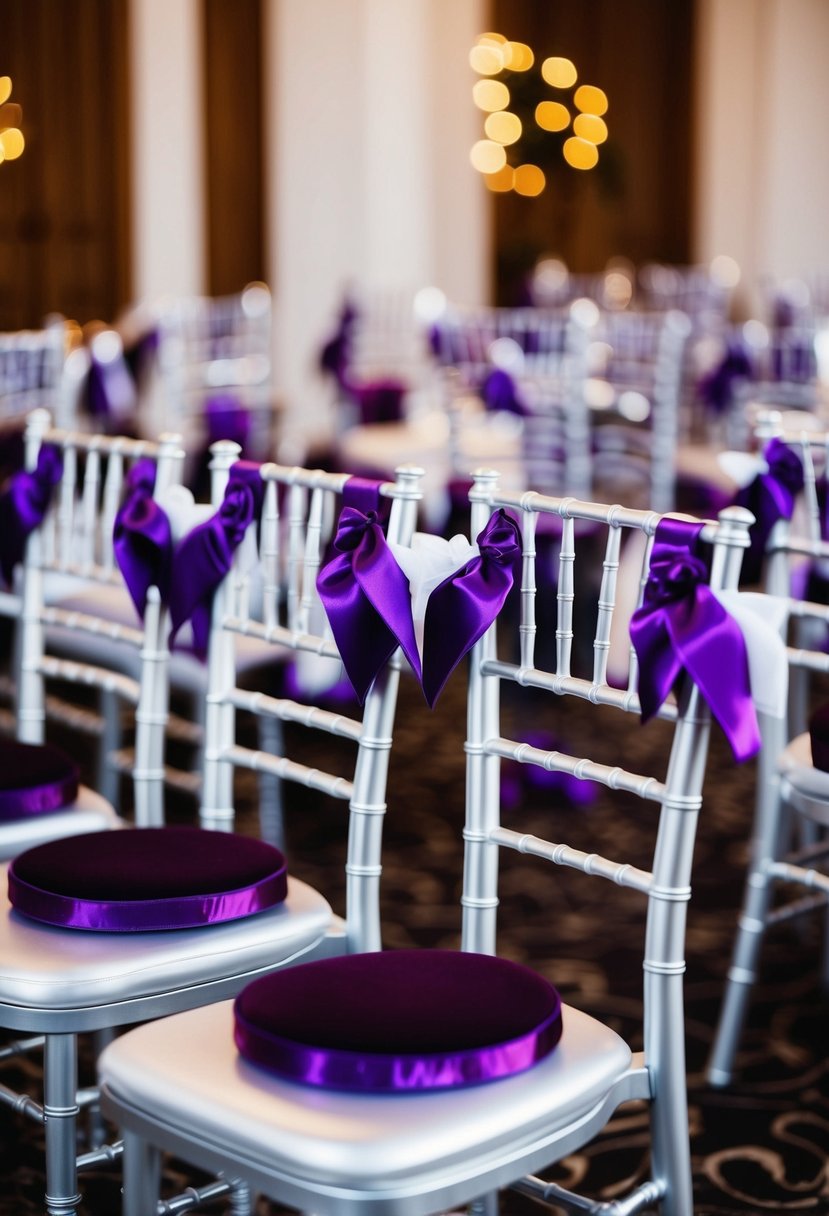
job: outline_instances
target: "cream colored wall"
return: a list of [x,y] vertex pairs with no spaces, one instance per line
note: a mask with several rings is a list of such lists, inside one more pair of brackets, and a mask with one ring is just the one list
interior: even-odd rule
[[744,311],[758,312],[762,306],[758,285],[766,274],[778,279],[829,269],[829,157],[826,153],[826,121],[829,114],[829,3],[825,0],[698,0],[697,77],[697,157],[694,242],[698,261],[724,252],[736,258],[742,269],[741,301]]
[[455,298],[484,301],[489,295],[489,219],[484,187],[468,163],[468,151],[475,138],[476,118],[468,96],[472,78],[466,57],[484,18],[483,0],[312,0],[269,0],[265,7],[266,139],[270,283],[275,295],[277,380],[287,407],[301,431],[323,436],[330,425],[330,387],[322,382],[314,366],[320,342],[332,324],[346,285],[352,282],[370,288],[409,288],[435,283]]
[[202,114],[200,0],[133,0],[129,7],[129,34],[132,140],[132,172],[133,284],[135,300],[152,299],[165,294],[186,294],[202,292],[205,282],[205,236]]

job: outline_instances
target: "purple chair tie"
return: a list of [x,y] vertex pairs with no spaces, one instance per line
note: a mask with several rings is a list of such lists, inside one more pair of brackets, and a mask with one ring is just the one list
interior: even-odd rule
[[251,416],[238,397],[231,393],[214,394],[206,400],[204,407],[204,416],[207,432],[207,449],[215,442],[221,440],[229,440],[238,444],[244,454],[248,450],[251,428]]
[[236,999],[234,1010],[234,1038],[242,1057],[291,1081],[320,1088],[375,1093],[406,1093],[468,1087],[524,1072],[551,1053],[562,1034],[561,1000],[554,986],[527,967],[488,955],[424,949],[347,955],[280,970],[249,984]]
[[113,532],[113,544],[115,557],[139,616],[144,619],[148,589],[152,586],[157,586],[163,603],[168,601],[170,592],[173,546],[170,523],[165,511],[153,498],[156,469],[155,463],[148,459],[141,459],[131,468],[126,479],[127,494],[115,520]]
[[761,577],[763,560],[770,532],[779,519],[791,519],[797,495],[803,490],[804,476],[802,463],[796,452],[775,437],[771,439],[762,453],[768,466],[768,472],[759,474],[750,485],[739,491],[735,499],[735,504],[745,507],[754,514],[756,521],[750,530],[750,546],[744,555],[740,582],[757,583]]
[[174,575],[170,587],[171,645],[181,627],[189,620],[192,624],[194,652],[202,658],[207,654],[211,609],[215,591],[230,569],[235,551],[241,543],[249,526],[260,517],[264,498],[264,488],[258,464],[238,460],[231,468],[223,503],[209,519],[191,531],[176,547],[174,555]]
[[494,368],[486,376],[481,387],[481,396],[487,409],[493,411],[505,411],[524,416],[527,412],[519,394],[518,387],[513,377],[506,371],[500,368]]
[[464,656],[495,620],[513,586],[516,568],[521,555],[520,531],[515,521],[503,511],[494,513],[476,539],[480,553],[438,585],[430,595],[426,609],[424,628],[423,691],[429,706],[434,707],[450,675]]
[[[371,501],[378,504],[377,483],[352,477],[346,484],[334,547],[335,555],[319,570],[317,588],[349,679],[361,705],[376,676],[400,645],[419,680],[421,672],[414,630],[408,581],[390,551],[375,508],[369,505]],[[358,497],[363,507],[351,505]]]
[[37,815],[51,813],[69,806],[77,799],[79,783],[79,769],[76,763],[62,751],[50,745],[31,745],[8,739],[0,739],[0,822],[11,822]]
[[691,553],[704,524],[666,518],[658,524],[642,606],[635,611],[630,622],[630,634],[639,662],[638,687],[643,724],[656,714],[682,672],[686,672],[700,690],[723,729],[737,761],[747,760],[760,749],[760,736],[750,688],[747,653],[742,632],[708,587],[705,563]]
[[741,339],[733,338],[728,341],[724,355],[718,364],[701,378],[697,387],[698,395],[713,415],[726,414],[733,404],[739,386],[752,378],[754,374],[754,368],[747,345]]
[[50,505],[54,489],[62,474],[62,457],[58,448],[47,444],[40,448],[35,469],[31,471],[21,470],[13,474],[0,496],[0,569],[7,585],[11,584],[15,567],[22,562],[28,537],[41,523]]
[[195,928],[250,916],[285,901],[287,890],[287,870],[282,852],[260,840],[190,827],[165,827],[94,833],[57,840],[29,849],[15,858],[9,869],[9,899],[16,911],[33,919],[66,928],[108,932],[138,932]]

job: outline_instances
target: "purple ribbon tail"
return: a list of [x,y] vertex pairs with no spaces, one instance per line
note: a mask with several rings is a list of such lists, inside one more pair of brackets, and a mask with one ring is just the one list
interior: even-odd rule
[[189,620],[192,626],[194,651],[201,657],[206,656],[213,598],[220,583],[230,570],[234,554],[250,525],[260,517],[265,494],[258,464],[238,460],[231,468],[227,487],[222,505],[207,521],[194,529],[176,546],[173,556],[173,573],[170,589],[171,645],[182,626]]
[[419,680],[421,671],[411,612],[411,599],[408,581],[393,556],[374,511],[365,514],[357,508],[346,505],[342,509],[334,545],[335,555],[318,573],[317,588],[346,672],[359,701],[363,703],[375,678],[399,644]]
[[767,543],[773,526],[781,519],[791,519],[797,495],[804,489],[804,475],[802,463],[796,452],[774,437],[766,446],[763,455],[768,465],[768,472],[759,474],[749,486],[739,492],[735,499],[736,504],[747,508],[754,514],[756,523],[750,528],[750,546],[744,555],[741,573],[741,584],[755,583],[760,580]]
[[451,674],[465,655],[491,625],[500,611],[514,583],[516,566],[521,554],[521,539],[518,524],[502,510],[498,510],[490,519],[477,538],[479,554],[442,582],[431,594],[427,604],[424,626],[423,692],[430,707],[434,706]]
[[708,587],[705,564],[691,553],[703,525],[667,519],[658,524],[643,603],[631,619],[630,634],[639,662],[639,695],[643,723],[656,714],[683,671],[695,682],[727,737],[737,762],[751,758],[761,747],[755,709],[751,695],[747,653],[741,630]]
[[39,451],[36,467],[33,471],[20,470],[13,475],[0,495],[0,570],[7,585],[11,585],[15,568],[22,562],[28,537],[37,528],[44,518],[51,502],[54,489],[62,474],[62,455],[54,445],[43,445]]
[[163,603],[169,600],[173,548],[170,524],[166,514],[152,496],[155,478],[155,467],[152,461],[142,459],[134,465],[127,477],[127,496],[116,517],[113,532],[113,546],[116,559],[137,612],[143,621],[148,590],[152,586],[157,586]]

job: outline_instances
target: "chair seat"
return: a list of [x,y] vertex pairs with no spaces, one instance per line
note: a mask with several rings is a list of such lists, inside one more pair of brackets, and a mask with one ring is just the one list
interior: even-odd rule
[[24,850],[55,839],[123,827],[123,823],[106,800],[90,788],[81,786],[76,799],[71,805],[55,811],[0,825],[0,861],[7,861],[16,856]]
[[778,762],[778,769],[787,788],[786,797],[799,809],[817,822],[829,825],[829,772],[814,767],[812,760],[812,749],[810,736],[808,731],[794,738],[782,753]]
[[119,1022],[114,1007],[123,1006],[123,1022],[146,1015],[144,1003],[161,1001],[157,1015],[199,1004],[199,991],[216,984],[228,984],[218,995],[232,995],[250,978],[318,947],[332,922],[331,908],[324,898],[304,883],[289,878],[287,899],[282,904],[244,919],[187,930],[117,934],[58,928],[33,921],[13,910],[8,900],[6,872],[0,870],[0,1008],[3,1024],[15,1028],[81,1029]]
[[[589,1138],[593,1124],[606,1118],[605,1090],[618,1078],[617,1100],[646,1096],[644,1073],[630,1073],[631,1051],[616,1033],[574,1008],[562,1007],[563,1034],[555,1051],[526,1072],[481,1086],[436,1093],[356,1094],[317,1090],[279,1079],[240,1058],[233,1041],[233,1008],[225,1002],[134,1029],[106,1049],[99,1064],[106,1113],[129,1130],[165,1129],[159,1141],[209,1169],[228,1161],[258,1188],[298,1207],[325,1213],[366,1207],[370,1203],[391,1204],[399,1212],[435,1211],[476,1194],[543,1165],[557,1154],[563,1128],[579,1125],[570,1147]],[[481,1100],[489,1086],[497,1087],[498,1101]],[[405,1206],[407,1195],[424,1198]]]

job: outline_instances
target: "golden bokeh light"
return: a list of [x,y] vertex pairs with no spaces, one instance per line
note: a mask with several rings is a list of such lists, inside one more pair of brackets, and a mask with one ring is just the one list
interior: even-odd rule
[[472,48],[469,54],[469,63],[473,70],[481,76],[492,76],[502,71],[504,66],[501,48],[493,44],[479,44]]
[[563,147],[564,158],[571,167],[584,170],[591,169],[598,163],[599,155],[596,146],[584,139],[575,136],[566,140]]
[[495,173],[502,169],[506,163],[506,154],[503,146],[490,140],[483,139],[476,142],[470,152],[470,160],[474,168],[479,172],[485,174]]
[[570,88],[577,81],[577,71],[574,64],[569,59],[560,57],[549,57],[542,62],[541,73],[543,78],[550,86],[558,88]]
[[592,85],[582,85],[575,91],[574,100],[576,106],[579,110],[595,116],[600,116],[607,112],[609,102],[606,95],[602,89]]
[[472,93],[475,105],[481,110],[488,113],[504,110],[508,106],[510,99],[509,88],[502,82],[486,78],[478,80],[473,87]]
[[0,76],[0,104],[4,104],[10,96],[12,91],[12,79],[8,76]]
[[547,131],[556,132],[564,130],[570,125],[570,114],[566,106],[561,103],[552,101],[542,101],[536,106],[535,117],[538,126]]
[[581,113],[574,119],[573,128],[575,135],[580,137],[595,145],[605,142],[608,136],[608,128],[603,119],[595,114]]
[[502,46],[507,43],[507,38],[502,34],[492,31],[488,31],[479,35],[476,42],[481,45],[490,44],[488,45]]
[[25,145],[25,141],[22,132],[16,128],[10,128],[0,133],[0,144],[2,144],[4,155],[6,160],[13,160],[18,158],[23,152]]
[[533,164],[522,164],[515,168],[513,178],[513,188],[516,193],[528,197],[534,197],[540,195],[544,189],[546,184],[545,176],[541,168]]
[[502,145],[509,145],[514,143],[520,138],[522,131],[522,125],[518,116],[510,112],[500,111],[489,115],[485,122],[485,134],[489,139]]
[[484,174],[484,181],[487,187],[490,191],[498,193],[507,192],[513,188],[514,178],[514,171],[511,165],[505,164],[502,169],[495,173]]
[[503,46],[503,59],[504,67],[515,72],[521,72],[529,70],[534,62],[534,53],[528,45],[523,43],[510,41]]
[[2,141],[0,141],[0,164],[5,160],[5,152],[3,148]]

